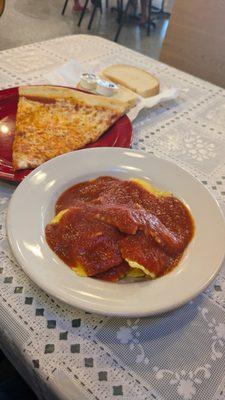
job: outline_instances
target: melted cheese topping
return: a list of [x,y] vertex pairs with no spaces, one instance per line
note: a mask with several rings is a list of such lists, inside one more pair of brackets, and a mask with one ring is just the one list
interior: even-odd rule
[[130,268],[126,276],[126,277],[131,278],[141,278],[146,277],[146,274],[144,272],[137,268]]
[[64,214],[69,210],[67,209],[61,211],[52,219],[51,224],[54,224],[59,223]]
[[15,169],[33,168],[50,159],[64,153],[81,148],[89,143],[97,140],[121,115],[120,111],[104,106],[92,106],[79,101],[74,103],[73,99],[67,99],[57,100],[52,103],[43,103],[22,97],[20,97],[18,105],[16,120],[16,127],[13,148],[13,165]]
[[165,196],[163,197],[170,196],[171,196],[171,193],[169,192],[162,191],[157,188],[153,186],[148,182],[142,179],[136,178],[131,178],[130,180],[135,183],[139,185],[146,190],[151,193],[158,197]]
[[82,265],[81,264],[77,264],[75,268],[74,266],[72,269],[78,276],[84,277],[87,276],[87,275]]
[[128,259],[126,259],[126,260],[131,268],[138,269],[144,272],[144,274],[152,278],[154,278],[157,276],[152,272],[151,272],[145,268],[145,267],[134,261],[132,261]]

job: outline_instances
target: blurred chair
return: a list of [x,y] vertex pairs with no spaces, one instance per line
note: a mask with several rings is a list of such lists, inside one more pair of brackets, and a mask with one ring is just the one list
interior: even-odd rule
[[168,28],[161,52],[160,60],[170,65],[187,72],[225,88],[225,1],[205,0],[174,0],[174,3]]
[[67,7],[68,1],[68,0],[65,0],[65,2],[63,6],[63,8],[61,13],[63,16]]
[[150,28],[152,25],[155,29],[156,26],[155,21],[159,19],[169,19],[170,17],[170,13],[164,9],[165,4],[165,0],[161,0],[160,5],[159,7],[153,5],[152,3],[155,3],[150,0],[148,2],[148,14],[147,29],[147,33],[148,37],[150,34]]
[[[100,0],[94,0],[93,3],[93,7],[92,11],[88,25],[88,30],[92,29],[91,28],[94,17],[97,10],[99,8],[101,15],[102,13],[102,1]],[[78,26],[80,26],[87,8],[89,1],[90,0],[85,0],[84,7],[80,15],[79,21],[78,22]],[[64,15],[67,7],[68,3],[69,0],[65,0],[61,14]],[[106,0],[106,8],[108,8],[108,0]]]
[[[148,0],[147,3],[148,16],[146,26],[147,24],[147,33],[148,37],[150,34],[150,30],[151,26],[156,29],[156,20],[159,18],[164,16],[169,17],[169,13],[164,12],[164,0],[161,1],[161,3],[160,8],[153,6],[152,1],[153,0]],[[114,41],[117,42],[121,31],[128,14],[128,10],[130,5],[132,2],[132,0],[128,0],[125,8],[122,14],[120,19],[118,28],[115,36]]]
[[5,0],[0,0],[0,18],[3,13],[5,8]]
[[[91,28],[94,17],[97,10],[99,8],[101,15],[102,13],[102,1],[100,0],[94,0],[93,3],[93,7],[91,15],[89,21],[88,26],[88,30],[92,29]],[[78,23],[78,27],[80,26],[87,8],[89,0],[85,0],[84,8],[83,9],[80,16]],[[108,7],[108,0],[107,0],[106,7]]]

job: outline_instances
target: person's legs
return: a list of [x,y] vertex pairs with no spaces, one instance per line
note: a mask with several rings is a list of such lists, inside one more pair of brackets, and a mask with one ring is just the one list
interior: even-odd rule
[[147,0],[141,0],[141,19],[140,21],[141,25],[144,25],[147,20]]
[[132,8],[132,13],[134,17],[137,13],[138,4],[138,0],[131,0],[131,3],[130,4]]
[[[79,0],[74,0],[74,5],[72,11],[74,12],[81,11],[83,10],[83,6],[80,4]],[[88,11],[88,8],[85,10]]]

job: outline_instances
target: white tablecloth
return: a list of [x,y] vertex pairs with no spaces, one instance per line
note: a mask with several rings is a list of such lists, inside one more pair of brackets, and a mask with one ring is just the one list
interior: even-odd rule
[[[5,230],[5,217],[9,198],[15,189],[14,185],[0,181],[0,346],[41,399],[98,400],[120,399],[139,400],[225,400],[225,276],[223,268],[211,287],[187,305],[173,312],[153,318],[133,319],[102,317],[69,307],[50,297],[29,280],[15,261],[9,248]],[[92,36],[76,35],[0,52],[0,89],[30,83],[44,83],[43,74],[72,58],[76,59],[87,69],[114,62],[134,64],[150,71],[158,77],[163,85],[182,88],[180,99],[158,106],[150,111],[144,110],[134,124],[133,148],[138,148],[175,162],[190,172],[206,185],[224,209],[225,195],[225,90],[210,84],[104,39]]]

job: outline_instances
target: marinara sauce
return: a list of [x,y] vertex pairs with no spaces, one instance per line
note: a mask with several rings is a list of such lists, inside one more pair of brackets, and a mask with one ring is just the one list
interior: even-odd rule
[[184,251],[194,234],[194,223],[188,208],[178,199],[172,195],[160,196],[151,193],[135,182],[131,181],[123,181],[113,177],[105,176],[94,180],[80,183],[75,185],[63,192],[57,201],[55,209],[57,215],[61,210],[68,210],[57,224],[48,224],[46,228],[46,239],[50,247],[65,263],[74,268],[78,265],[82,265],[87,275],[100,279],[115,281],[126,275],[129,269],[128,260],[135,262],[142,266],[149,271],[152,277],[158,277],[170,271],[180,260]]

